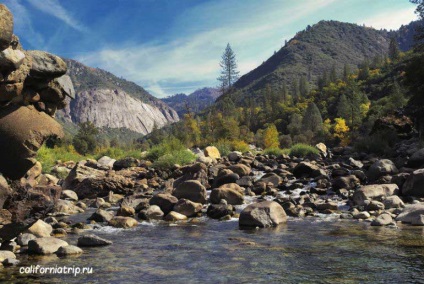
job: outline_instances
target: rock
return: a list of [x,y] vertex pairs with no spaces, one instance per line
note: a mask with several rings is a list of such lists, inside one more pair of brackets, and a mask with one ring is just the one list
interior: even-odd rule
[[404,208],[405,206],[404,202],[398,197],[400,196],[394,195],[386,198],[383,202],[385,209],[398,208]]
[[220,203],[222,204],[212,204],[208,207],[207,212],[207,216],[213,219],[220,219],[225,216],[233,214],[234,210],[233,206]]
[[354,193],[352,197],[353,200],[355,204],[360,205],[365,205],[364,201],[367,200],[371,200],[377,198],[392,196],[393,195],[398,194],[399,190],[398,186],[395,184],[377,184],[373,185],[367,185],[362,187],[356,191]]
[[2,4],[0,4],[0,50],[3,50],[7,48],[10,44],[12,40],[13,30],[13,16],[12,14],[6,6]]
[[167,221],[174,221],[172,222],[178,221],[182,221],[187,220],[187,216],[184,215],[174,211],[171,211],[166,215],[164,219]]
[[206,189],[199,181],[195,180],[187,180],[178,185],[173,192],[172,195],[178,198],[178,199],[183,198],[190,200],[197,203],[205,204],[207,200],[207,194]]
[[206,157],[210,157],[214,159],[218,159],[222,157],[221,156],[219,150],[214,146],[209,146],[205,148],[204,153]]
[[5,202],[7,198],[11,195],[12,191],[9,186],[8,183],[4,177],[0,174],[0,209],[2,209]]
[[350,175],[348,176],[344,176],[335,178],[332,182],[332,186],[334,190],[338,190],[343,188],[349,190],[354,189],[358,186],[360,186],[360,180],[354,175]]
[[4,209],[0,209],[0,225],[4,225],[12,223],[12,215],[8,210]]
[[416,219],[420,217],[420,215],[424,215],[424,203],[420,203],[416,204],[406,205],[402,212],[396,217],[396,221],[400,221],[404,223],[411,223],[415,222]]
[[398,170],[392,161],[387,159],[383,159],[375,162],[369,169],[367,173],[368,178],[372,181],[376,181],[377,180],[381,177],[387,175],[393,175],[398,173]]
[[114,164],[116,161],[116,160],[111,158],[107,156],[104,156],[100,158],[97,162],[100,166],[105,167],[111,169],[112,169]]
[[28,243],[28,252],[30,253],[44,255],[52,254],[56,252],[60,247],[64,246],[68,246],[68,242],[52,237],[42,237],[44,238],[39,238],[34,240],[30,240]]
[[281,177],[274,173],[266,173],[260,180],[260,181],[265,183],[266,184],[271,183],[274,185],[272,186],[278,187],[283,181],[283,179]]
[[76,193],[74,191],[70,190],[63,190],[61,196],[62,199],[68,199],[74,201],[78,201],[78,197]]
[[150,199],[149,204],[152,205],[158,205],[165,215],[172,211],[174,207],[174,205],[178,202],[178,198],[172,195],[160,193],[155,195]]
[[59,57],[55,55],[42,51],[35,50],[27,51],[27,52],[32,58],[33,62],[32,66],[30,70],[30,76],[33,78],[39,78],[43,79],[54,78],[59,77],[65,74],[67,70],[67,66],[65,62]]
[[240,178],[238,174],[234,173],[228,173],[230,174],[225,174],[221,176],[216,177],[214,180],[213,187],[219,187],[222,185],[232,183],[236,183]]
[[135,209],[132,207],[125,206],[121,206],[118,210],[116,215],[119,216],[127,217],[131,217],[135,216]]
[[338,210],[338,206],[336,202],[333,202],[329,201],[331,202],[319,203],[315,203],[316,207],[317,210],[320,211],[331,210],[335,211]]
[[97,209],[88,219],[88,220],[92,220],[98,222],[109,222],[114,216],[113,212],[111,211],[106,211],[101,209]]
[[5,266],[15,266],[19,264],[20,262],[19,260],[12,258],[8,258],[6,259],[1,263]]
[[69,200],[58,200],[55,205],[55,212],[58,212],[68,214],[73,214],[82,213],[84,210],[74,204],[75,203]]
[[320,152],[323,157],[327,157],[327,146],[323,143],[319,143],[315,145],[315,146]]
[[[7,259],[11,258],[12,259],[16,259],[16,257],[14,253],[10,251],[4,250],[0,250],[0,263]],[[2,6],[1,4],[0,8],[1,10],[1,6]]]
[[409,175],[404,184],[402,188],[402,195],[408,196],[423,197],[424,197],[424,169],[420,169],[414,171]]
[[411,225],[422,226],[424,225],[424,214],[420,214],[422,215],[417,216],[412,220]]
[[187,199],[181,198],[174,206],[174,211],[184,215],[188,217],[192,217],[197,215],[202,209],[203,207],[201,203],[196,203],[191,201]]
[[415,168],[419,168],[423,166],[424,164],[424,148],[421,149],[413,153],[412,155],[409,159],[407,163],[408,167]]
[[127,158],[120,159],[116,161],[113,165],[113,169],[116,170],[120,170],[133,167],[137,167],[139,164],[139,160],[136,159],[132,157],[125,157]]
[[58,122],[44,112],[39,112],[32,106],[22,106],[10,105],[0,109],[0,145],[3,145],[0,148],[0,170],[6,177],[13,179],[18,179],[24,176],[28,170],[34,166],[36,153],[48,136],[62,138],[64,135],[62,128]]
[[353,218],[356,219],[367,219],[371,217],[370,213],[366,211],[362,211],[364,212],[359,212],[353,213]]
[[363,168],[363,163],[360,161],[358,161],[354,159],[351,156],[349,159],[349,164],[352,166],[360,169]]
[[385,208],[384,204],[383,203],[378,201],[373,200],[366,206],[366,210],[369,211],[373,211],[384,210]]
[[58,249],[56,253],[58,256],[62,256],[73,255],[82,254],[83,252],[84,251],[80,248],[76,246],[70,245],[66,246],[63,246]]
[[34,235],[37,237],[49,237],[53,230],[52,226],[48,224],[41,220],[38,220],[27,229],[27,233],[29,233]]
[[133,218],[130,217],[116,216],[114,218],[109,221],[109,225],[114,227],[121,228],[130,228],[134,227],[138,225],[138,221]]
[[219,204],[221,200],[222,199],[226,200],[228,204],[235,205],[239,205],[244,203],[244,198],[243,193],[242,193],[238,190],[234,189],[230,187],[226,187],[226,185],[221,186],[223,187],[212,189],[210,196],[210,202],[214,204]]
[[[147,220],[153,219],[156,220],[160,220],[163,218],[164,214],[162,210],[161,210],[159,206],[155,205],[151,205],[145,212],[145,216]],[[141,211],[140,213],[142,213]]]
[[88,234],[78,238],[78,244],[76,244],[80,247],[91,247],[100,246],[111,245],[113,242],[102,238],[97,236],[93,234]]
[[281,205],[276,202],[272,201],[264,201],[260,202],[251,204],[244,209],[240,214],[239,225],[243,227],[269,227],[278,225],[282,223],[286,222],[287,216],[284,210]]
[[238,151],[232,151],[234,152],[230,152],[227,156],[229,160],[235,162],[235,161],[239,161],[242,157],[242,153]]
[[66,75],[64,75],[55,79],[60,87],[60,90],[67,96],[72,99],[75,99],[75,92],[73,84],[71,79],[70,76]]
[[25,55],[22,51],[18,50],[15,50],[10,47],[2,51],[0,51],[0,69],[13,70],[15,70],[19,68],[24,61],[25,57]]
[[227,168],[241,177],[249,175],[251,172],[251,168],[243,164],[235,164],[237,165],[233,165],[229,167]]
[[326,173],[323,169],[322,169],[315,165],[308,162],[301,162],[294,168],[293,173],[296,178],[315,178],[324,175],[325,177]]
[[376,219],[371,222],[371,226],[386,226],[392,223],[393,221],[393,220],[390,214],[386,213],[382,213],[384,214],[379,215]]
[[35,235],[28,233],[24,233],[20,235],[19,235],[17,239],[17,244],[21,246],[27,246],[29,241],[31,240],[35,240],[37,237]]

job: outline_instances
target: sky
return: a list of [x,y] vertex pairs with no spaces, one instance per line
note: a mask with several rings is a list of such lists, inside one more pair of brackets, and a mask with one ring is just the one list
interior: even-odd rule
[[395,29],[416,19],[415,6],[407,0],[4,0],[0,1],[14,13],[14,31],[19,37],[25,49],[45,50],[63,57],[75,59],[89,66],[104,69],[118,76],[135,82],[157,97],[164,97],[178,93],[190,93],[202,87],[214,87],[218,85],[217,78],[220,72],[219,61],[228,42],[236,55],[239,70],[241,75],[246,73],[258,66],[280,48],[299,31],[322,20],[335,20],[369,26],[378,29]]

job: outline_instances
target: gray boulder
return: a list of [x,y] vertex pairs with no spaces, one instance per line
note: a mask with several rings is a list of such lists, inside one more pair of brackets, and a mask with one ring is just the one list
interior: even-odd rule
[[58,256],[62,256],[73,255],[82,254],[83,252],[84,251],[80,248],[76,246],[70,245],[66,246],[63,246],[58,249],[56,253]]
[[398,186],[395,184],[376,184],[374,185],[367,185],[362,187],[356,191],[354,193],[352,197],[353,200],[356,205],[365,205],[364,201],[379,198],[391,196],[397,194],[398,194],[399,190]]
[[262,202],[254,203],[248,206],[240,213],[239,224],[242,227],[269,227],[278,225],[287,221],[287,216],[282,206],[276,202],[272,201],[264,201]]
[[424,164],[424,148],[423,148],[412,154],[412,155],[409,159],[407,165],[408,163],[408,167],[417,168],[422,167]]
[[52,254],[56,252],[60,247],[64,246],[68,246],[68,243],[62,240],[52,237],[47,237],[43,238],[39,238],[34,240],[30,240],[28,243],[28,252],[30,253],[44,255]]
[[[224,185],[219,188],[212,189],[210,196],[210,202],[214,204],[219,204],[222,199],[227,201],[228,204],[235,205],[239,205],[244,203],[244,197],[242,191],[236,189],[225,185]],[[235,185],[238,187],[240,187],[236,184],[232,184]]]
[[29,241],[34,240],[37,238],[35,235],[28,233],[24,233],[20,235],[19,235],[17,239],[17,244],[21,246],[27,246]]
[[179,184],[175,189],[172,194],[174,196],[178,198],[179,199],[184,198],[192,201],[198,203],[205,204],[207,200],[207,194],[206,189],[199,181],[195,180],[188,180]]
[[367,173],[368,178],[372,181],[376,181],[377,180],[381,177],[387,175],[394,175],[398,173],[398,170],[394,163],[390,160],[386,159],[382,159],[375,162],[369,169]]
[[89,235],[85,235],[78,238],[78,244],[76,244],[80,247],[89,247],[102,246],[111,245],[112,243],[112,241],[107,240],[97,236],[93,234],[87,234]]
[[393,223],[393,220],[390,214],[386,213],[382,213],[384,214],[379,215],[376,219],[371,222],[371,226],[386,226]]
[[414,223],[422,215],[424,215],[424,203],[421,203],[417,204],[413,204],[405,206],[404,210],[396,217],[396,221],[400,221],[404,223]]
[[172,195],[160,193],[155,195],[150,199],[149,204],[152,205],[158,205],[166,216],[169,212],[173,211],[174,205],[178,202],[178,198]]
[[424,197],[424,169],[420,169],[411,173],[408,177],[403,185],[402,190],[402,195],[408,196]]
[[294,168],[293,173],[296,178],[314,178],[322,175],[326,175],[326,172],[318,166],[314,164],[307,162],[301,162]]
[[174,211],[184,215],[188,217],[192,217],[202,210],[203,205],[200,203],[196,203],[189,200],[183,198],[183,199],[178,200],[174,207]]
[[47,52],[35,50],[27,51],[27,53],[32,57],[33,61],[30,71],[30,76],[34,78],[40,78],[42,79],[59,77],[65,74],[67,70],[67,64],[59,57],[55,55],[51,54]]
[[106,211],[102,209],[97,209],[88,219],[88,220],[92,220],[98,222],[109,222],[114,216],[113,212],[111,211]]

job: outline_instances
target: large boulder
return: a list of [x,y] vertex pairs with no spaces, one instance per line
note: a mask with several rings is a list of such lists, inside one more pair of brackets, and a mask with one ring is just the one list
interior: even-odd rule
[[274,185],[272,186],[278,187],[283,181],[283,179],[278,175],[272,172],[264,175],[260,180],[260,182],[262,182],[266,184],[271,183]]
[[222,157],[221,156],[219,150],[214,146],[209,146],[205,148],[204,153],[206,157],[210,157],[214,159],[218,159]]
[[207,200],[207,194],[206,189],[199,181],[195,180],[187,180],[178,185],[173,192],[174,193],[171,194],[179,199],[184,198],[192,201],[198,203],[205,204]]
[[7,250],[0,250],[0,263],[1,263],[5,260],[9,258],[16,259],[16,255],[12,252]]
[[240,213],[239,224],[242,227],[270,227],[278,225],[287,221],[287,216],[282,206],[274,201],[264,201],[262,202],[254,203],[248,206]]
[[415,223],[418,218],[421,218],[421,215],[424,215],[424,203],[418,203],[420,204],[415,204],[407,205],[401,213],[396,217],[396,221],[400,221],[404,223]]
[[44,238],[39,238],[34,240],[30,240],[28,243],[28,252],[33,254],[37,254],[44,255],[52,254],[58,251],[59,248],[64,246],[68,246],[68,242],[52,237],[42,237]]
[[174,205],[178,202],[178,198],[170,194],[166,194],[160,193],[155,195],[150,199],[149,204],[152,205],[158,205],[166,216],[169,212],[173,211]]
[[102,246],[111,245],[112,243],[112,241],[107,240],[103,238],[97,236],[93,234],[88,234],[78,238],[77,245],[80,247],[91,247]]
[[29,169],[33,167],[36,161],[35,158],[38,150],[47,138],[52,136],[62,138],[64,135],[62,128],[58,122],[44,112],[39,112],[32,106],[22,106],[11,105],[0,109],[0,171],[6,176],[12,179],[17,179],[23,177]]
[[251,172],[251,168],[249,166],[242,164],[238,164],[230,166],[229,165],[228,169],[237,174],[241,177],[249,175]]
[[376,161],[369,169],[367,173],[368,178],[372,181],[376,181],[377,180],[381,177],[387,175],[394,175],[398,173],[398,170],[394,163],[390,160],[386,159],[383,159]]
[[2,4],[0,4],[0,50],[4,50],[8,47],[12,40],[13,30],[13,16],[12,14],[6,6]]
[[224,174],[219,176],[214,179],[213,187],[219,187],[225,184],[236,183],[240,178],[238,174],[234,173],[227,173],[229,174]]
[[233,183],[234,184],[226,184],[218,188],[212,189],[210,196],[210,202],[214,204],[219,204],[222,200],[226,200],[228,204],[235,205],[239,205],[244,203],[244,199],[243,190],[237,184]]
[[354,175],[350,175],[348,176],[343,176],[335,178],[332,182],[332,186],[334,190],[338,190],[343,188],[348,190],[353,189],[360,185],[360,180]]
[[109,222],[114,216],[113,211],[106,211],[102,209],[97,209],[88,219],[88,220],[92,220],[96,222]]
[[362,187],[356,191],[354,193],[352,197],[353,200],[356,205],[364,205],[366,200],[372,200],[378,198],[386,197],[394,195],[399,193],[399,189],[397,185],[395,184],[377,184],[373,185],[367,185]]
[[9,186],[8,183],[4,177],[0,174],[0,209],[2,209],[5,202],[10,195],[11,195],[12,191]]
[[192,217],[195,216],[202,210],[203,206],[201,203],[196,203],[191,201],[187,199],[181,198],[183,199],[178,200],[174,207],[174,211],[184,215],[188,217]]
[[52,226],[49,224],[48,224],[42,220],[37,220],[34,224],[27,229],[27,233],[29,233],[34,235],[37,237],[49,237],[51,234],[53,230]]
[[412,154],[412,155],[409,159],[407,164],[408,164],[409,167],[415,168],[419,168],[423,166],[424,164],[424,148],[423,148]]
[[32,66],[30,70],[30,74],[31,78],[47,79],[51,78],[52,79],[61,76],[65,74],[67,70],[67,66],[65,62],[61,58],[57,56],[44,51],[32,50],[26,52],[32,57],[33,61]]
[[325,170],[322,169],[318,166],[314,164],[307,162],[301,162],[294,168],[293,173],[296,178],[313,178],[318,177],[324,175],[325,177],[326,173]]
[[231,205],[225,204],[226,203],[222,203],[218,204],[210,204],[207,210],[207,216],[213,219],[221,219],[222,217],[230,215],[230,216],[233,215],[234,209],[235,208]]
[[138,225],[138,221],[133,218],[129,217],[119,216],[115,216],[114,218],[109,221],[109,225],[114,227],[121,228],[130,228],[134,227]]
[[408,196],[424,197],[424,169],[420,169],[411,173],[408,177],[403,185],[402,190],[402,195]]

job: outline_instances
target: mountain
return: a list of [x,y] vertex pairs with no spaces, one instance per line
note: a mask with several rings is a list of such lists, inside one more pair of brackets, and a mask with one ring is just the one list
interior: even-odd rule
[[197,113],[208,107],[212,105],[215,101],[221,94],[217,88],[211,88],[206,87],[206,88],[199,89],[195,91],[189,95],[182,94],[178,94],[162,99],[166,103],[171,107],[176,110],[179,116],[182,117],[187,111],[187,107],[193,112]]
[[150,133],[155,126],[159,128],[171,123],[179,121],[179,117],[176,111],[158,99],[154,97],[141,87],[134,83],[117,77],[109,72],[96,68],[92,68],[74,60],[65,59],[68,66],[68,74],[72,79],[76,92],[76,98],[69,102],[68,106],[57,114],[58,119],[67,125],[90,121],[100,128],[124,128],[144,135]]
[[308,27],[304,30],[299,32],[278,51],[274,53],[271,57],[258,67],[241,77],[234,85],[235,91],[219,98],[218,102],[230,97],[236,105],[243,105],[247,96],[259,97],[267,86],[278,93],[282,88],[284,81],[290,90],[294,82],[299,82],[301,77],[306,77],[310,84],[315,85],[318,79],[325,72],[329,72],[334,66],[338,76],[342,74],[344,66],[348,64],[352,72],[367,59],[371,61],[377,56],[386,56],[391,36],[397,38],[401,48],[405,50],[410,48],[413,35],[413,23],[396,31],[377,30],[368,27],[334,21],[321,21],[316,24]]

